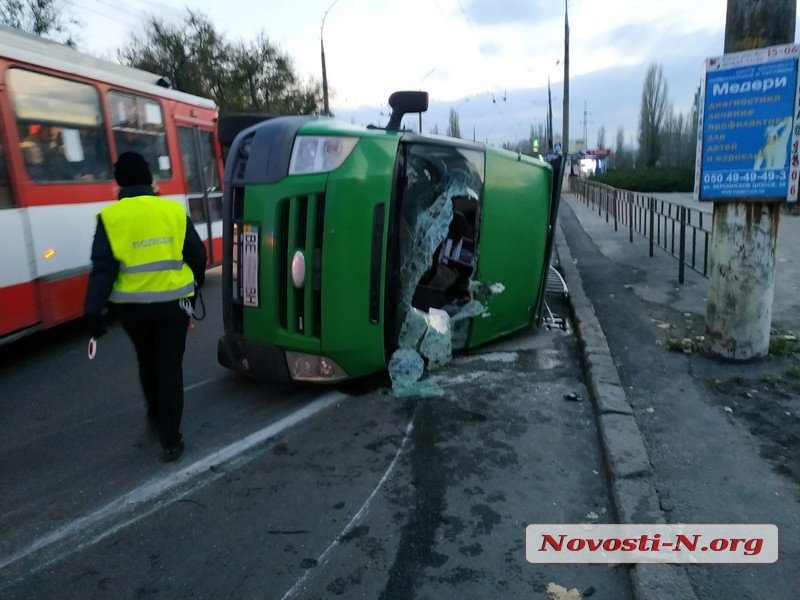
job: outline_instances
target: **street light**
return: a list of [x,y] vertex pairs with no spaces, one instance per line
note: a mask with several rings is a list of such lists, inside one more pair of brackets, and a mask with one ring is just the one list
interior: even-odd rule
[[562,128],[562,148],[565,156],[569,154],[569,36],[568,13],[568,0],[565,0],[565,13],[564,60],[563,103]]
[[338,0],[334,0],[325,12],[321,23],[320,32],[321,61],[322,69],[323,102],[323,114],[326,116],[330,116],[329,99],[327,77],[325,55],[323,37],[323,32],[325,20],[330,10],[331,10]]

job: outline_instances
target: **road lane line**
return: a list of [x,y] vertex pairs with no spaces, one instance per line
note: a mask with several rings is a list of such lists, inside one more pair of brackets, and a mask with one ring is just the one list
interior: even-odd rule
[[381,488],[394,470],[400,456],[408,444],[408,441],[413,430],[413,422],[414,418],[413,415],[406,428],[404,437],[393,459],[385,472],[375,487],[362,505],[348,523],[316,560],[315,566],[308,569],[286,593],[282,596],[281,600],[286,600],[297,591],[306,581],[312,573],[317,570],[326,563],[334,549],[340,544],[340,540],[350,531],[351,531],[357,522],[361,520],[373,498]]
[[183,387],[184,392],[187,392],[197,388],[217,381],[221,381],[228,378],[225,376],[210,378],[200,382]]
[[[35,572],[93,544],[187,495],[202,485],[187,489],[177,497],[166,503],[156,503],[152,509],[138,512],[135,509],[219,465],[227,462],[300,422],[350,397],[339,392],[330,392],[280,420],[238,441],[228,445],[198,461],[179,470],[154,478],[135,489],[118,497],[99,509],[83,517],[78,518],[36,539],[26,546],[11,555],[0,558],[0,570],[31,556],[36,553],[59,544],[63,545],[75,536],[108,523],[97,532],[91,532],[88,538],[71,547],[57,549],[51,557],[29,570]],[[138,513],[122,519],[123,513]],[[1,582],[1,589],[13,582]]]

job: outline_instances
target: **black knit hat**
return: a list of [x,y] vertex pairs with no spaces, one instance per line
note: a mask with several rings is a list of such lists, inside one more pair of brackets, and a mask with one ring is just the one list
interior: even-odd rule
[[114,174],[116,182],[122,187],[126,187],[140,185],[151,185],[153,181],[153,177],[149,166],[146,160],[141,154],[134,152],[122,152],[114,166]]

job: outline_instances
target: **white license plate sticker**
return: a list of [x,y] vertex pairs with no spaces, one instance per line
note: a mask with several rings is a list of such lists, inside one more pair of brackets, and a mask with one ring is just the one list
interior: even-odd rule
[[244,306],[253,307],[258,307],[259,290],[258,285],[259,257],[259,231],[257,226],[245,224],[243,228],[241,236],[242,252],[242,268],[241,272],[242,282],[242,300]]

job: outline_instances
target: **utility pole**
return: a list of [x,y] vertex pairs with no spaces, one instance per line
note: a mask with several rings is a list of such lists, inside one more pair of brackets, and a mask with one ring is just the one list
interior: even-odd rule
[[548,106],[547,113],[546,136],[546,141],[547,153],[550,154],[553,152],[553,128],[552,101],[549,74],[548,77]]
[[586,100],[584,104],[583,121],[583,131],[584,149],[589,149],[588,138],[588,125],[589,123],[588,119],[589,113],[587,107],[587,103]]
[[323,37],[323,32],[325,20],[329,11],[331,10],[338,0],[334,0],[325,12],[321,23],[320,32],[321,61],[322,69],[323,104],[323,113],[326,117],[331,115],[330,111],[329,102],[328,86],[325,55]]
[[[706,334],[709,353],[728,359],[745,360],[766,356],[768,352],[775,282],[775,249],[782,204],[775,202],[760,202],[736,199],[732,201],[714,203],[706,323]],[[724,53],[729,53],[793,42],[796,14],[796,0],[728,0],[727,9]]]
[[565,0],[565,26],[564,49],[564,80],[563,87],[564,91],[563,104],[562,137],[563,135],[562,145],[562,149],[565,156],[569,154],[569,36],[568,13],[568,0]]

